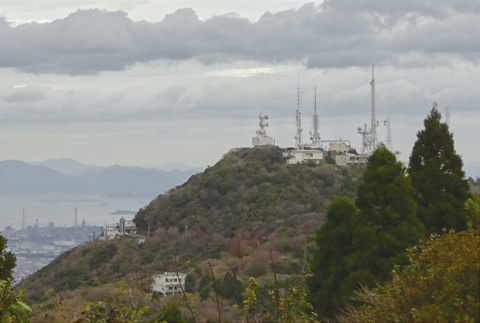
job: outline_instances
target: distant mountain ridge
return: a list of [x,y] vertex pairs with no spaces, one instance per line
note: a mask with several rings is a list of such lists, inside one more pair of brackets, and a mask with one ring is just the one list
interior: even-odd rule
[[0,194],[27,194],[51,192],[51,193],[74,192],[82,192],[84,188],[81,182],[76,181],[72,178],[47,167],[34,165],[22,161],[12,160],[0,161]]
[[42,162],[33,162],[30,164],[48,167],[61,173],[70,176],[74,176],[80,174],[85,171],[98,169],[102,168],[101,166],[87,165],[81,163],[75,160],[68,158],[62,158],[58,159],[49,159]]
[[164,171],[160,169],[117,165],[105,167],[90,165],[85,165],[71,159],[51,159],[43,162],[31,163],[14,160],[0,161],[0,194],[35,194],[42,193],[91,194],[97,194],[111,196],[143,196],[154,197],[172,188],[185,182],[189,177],[198,172],[197,168],[184,171]]

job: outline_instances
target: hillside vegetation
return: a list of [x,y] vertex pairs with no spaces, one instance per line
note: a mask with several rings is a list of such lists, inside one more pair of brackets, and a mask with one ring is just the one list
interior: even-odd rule
[[224,291],[227,308],[238,300],[238,287],[247,282],[248,276],[257,277],[261,287],[272,283],[271,261],[275,262],[276,272],[279,279],[286,284],[298,283],[295,277],[307,272],[308,251],[314,244],[310,237],[324,223],[324,213],[333,198],[338,195],[353,197],[363,170],[338,167],[334,165],[316,165],[312,164],[286,165],[280,148],[274,147],[238,149],[227,154],[217,164],[201,173],[193,176],[184,184],[158,197],[136,215],[135,220],[142,234],[147,235],[150,226],[150,238],[141,243],[132,238],[92,242],[74,249],[62,255],[49,265],[22,282],[19,287],[26,290],[27,300],[36,308],[40,303],[44,308],[53,308],[73,290],[80,291],[75,296],[85,300],[96,301],[113,293],[120,298],[122,288],[129,280],[175,269],[189,273],[191,283],[187,291],[198,293],[198,312],[206,318],[216,315],[214,310],[209,310],[214,290],[209,267],[211,265],[218,280],[223,284],[234,274],[239,281],[229,292]]
[[241,230],[254,230],[253,234],[259,238],[279,228],[287,228],[297,227],[298,231],[311,230],[323,222],[322,215],[332,198],[339,193],[353,196],[356,187],[347,169],[328,165],[317,166],[313,164],[287,165],[282,157],[282,151],[277,147],[245,148],[228,154],[213,167],[206,169],[204,173],[193,176],[184,184],[155,199],[145,210],[140,210],[134,219],[141,231],[146,232],[149,222],[153,229],[177,227],[182,231],[196,229],[206,233],[218,233],[227,238],[232,238]]

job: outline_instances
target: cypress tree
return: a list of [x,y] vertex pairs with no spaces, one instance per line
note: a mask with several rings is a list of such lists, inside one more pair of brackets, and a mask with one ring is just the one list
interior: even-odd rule
[[337,198],[330,206],[327,213],[327,221],[316,234],[317,250],[311,263],[312,276],[309,280],[309,300],[318,314],[322,317],[333,318],[335,312],[348,303],[361,284],[371,286],[389,279],[391,272],[395,265],[403,265],[407,263],[406,249],[414,245],[425,236],[423,224],[416,218],[416,205],[413,195],[413,189],[405,173],[405,169],[392,153],[382,146],[371,155],[363,178],[363,182],[358,188],[355,206],[345,198]]
[[326,217],[326,223],[317,231],[315,240],[318,248],[310,264],[310,268],[313,275],[308,278],[308,300],[314,307],[315,311],[323,317],[333,317],[336,309],[344,305],[350,299],[351,293],[341,294],[340,289],[341,282],[349,275],[346,269],[346,262],[347,256],[352,250],[352,236],[353,220],[357,211],[353,203],[345,197],[337,197],[329,206]]
[[464,178],[463,163],[461,158],[455,151],[453,137],[446,123],[441,122],[441,115],[436,108],[435,102],[430,114],[424,121],[425,128],[417,133],[417,140],[414,145],[410,158],[408,172],[415,191],[415,198],[418,205],[417,216],[424,225],[427,233],[440,233],[443,228],[452,228],[458,231],[467,228],[467,214],[464,208],[465,201],[470,197],[468,183]]
[[353,238],[353,251],[348,259],[348,266],[350,274],[345,283],[345,288],[358,289],[360,283],[372,286],[376,282],[384,281],[390,278],[390,274],[395,265],[403,265],[407,263],[406,249],[414,245],[425,236],[424,227],[416,216],[416,205],[413,195],[413,189],[407,177],[403,166],[389,150],[382,146],[375,151],[369,158],[367,168],[364,174],[364,181],[358,188],[355,204],[359,211],[355,219]]

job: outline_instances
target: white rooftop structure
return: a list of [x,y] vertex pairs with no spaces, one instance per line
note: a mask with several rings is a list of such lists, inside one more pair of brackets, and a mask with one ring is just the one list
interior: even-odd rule
[[283,157],[287,158],[286,159],[286,163],[289,164],[295,164],[308,162],[312,162],[316,164],[317,164],[321,163],[319,162],[324,159],[324,155],[323,151],[319,150],[300,150],[296,149],[298,150],[288,150],[283,153]]
[[340,154],[335,156],[335,163],[340,166],[350,166],[357,165],[362,166],[362,167],[367,165],[369,156],[368,154],[360,154],[356,155],[354,154],[348,153],[346,154]]

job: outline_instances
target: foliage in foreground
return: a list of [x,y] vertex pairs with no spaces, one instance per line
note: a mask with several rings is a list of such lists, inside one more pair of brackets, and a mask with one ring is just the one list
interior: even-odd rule
[[241,322],[255,322],[259,323],[276,322],[314,323],[318,322],[316,314],[313,311],[312,305],[306,301],[306,294],[305,290],[299,287],[284,288],[280,288],[277,281],[274,287],[267,292],[274,306],[270,309],[264,304],[265,300],[260,299],[261,297],[258,284],[254,277],[250,277],[245,290],[243,304],[243,318]]
[[[123,304],[118,307],[109,303],[101,302],[96,303],[86,302],[81,311],[81,317],[74,322],[77,323],[89,322],[102,323],[112,322],[119,323],[130,323],[143,322],[141,320],[145,313],[149,311],[149,307],[145,306],[135,310]],[[160,321],[154,321],[151,323],[156,323]]]
[[23,291],[20,291],[16,296],[12,291],[10,285],[10,280],[0,280],[0,322],[5,323],[20,323],[29,322],[29,317],[31,313],[31,310],[27,304],[23,302]]
[[12,273],[13,269],[16,265],[16,259],[15,255],[11,252],[7,251],[6,247],[7,245],[7,239],[0,235],[0,280],[5,280],[12,279]]
[[392,280],[383,287],[372,289],[365,287],[357,292],[356,299],[363,304],[359,306],[348,306],[336,319],[341,322],[467,322],[479,322],[480,303],[479,298],[480,285],[479,281],[480,273],[479,249],[480,245],[479,228],[456,233],[452,230],[442,236],[435,234],[431,236],[429,241],[417,247],[411,248],[408,253],[411,264],[400,270],[398,268],[394,271]]
[[28,322],[31,310],[27,304],[23,301],[24,293],[22,290],[16,296],[11,289],[12,271],[16,264],[16,258],[14,254],[6,250],[7,239],[0,235],[0,322],[5,323]]
[[416,217],[416,204],[413,198],[413,192],[402,165],[391,152],[384,147],[380,147],[370,156],[364,176],[364,182],[358,187],[355,207],[347,198],[337,198],[330,206],[327,213],[327,223],[317,232],[316,241],[318,248],[310,265],[312,276],[309,280],[309,299],[318,314],[324,317],[333,318],[335,312],[349,301],[361,284],[372,286],[377,282],[383,282],[389,279],[391,271],[395,265],[403,265],[407,263],[406,249],[415,245],[424,235],[424,227]]

